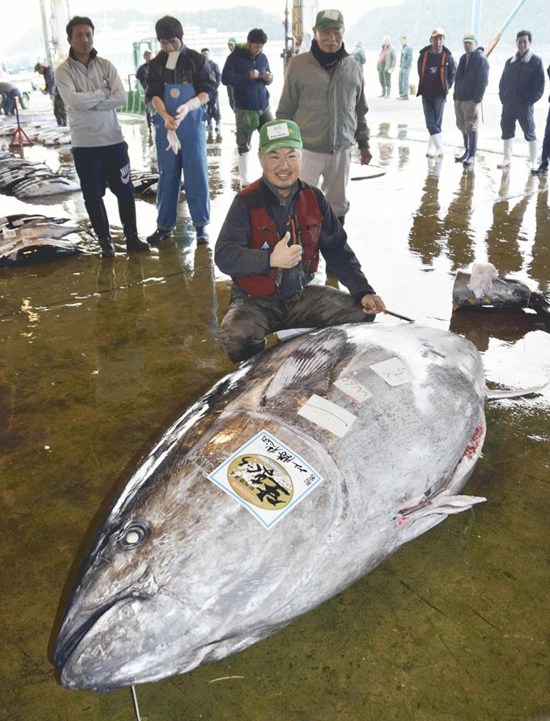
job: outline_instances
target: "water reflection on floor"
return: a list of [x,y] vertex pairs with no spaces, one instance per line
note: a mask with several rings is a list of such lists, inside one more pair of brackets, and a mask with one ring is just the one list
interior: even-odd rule
[[[98,719],[116,721],[134,717],[128,689],[105,694],[66,691],[56,683],[47,652],[59,599],[75,554],[101,502],[114,483],[166,424],[232,367],[216,340],[217,325],[228,304],[228,283],[212,266],[212,248],[195,245],[187,207],[181,204],[179,230],[153,254],[102,261],[94,254],[39,266],[0,271],[0,495],[3,523],[0,574],[2,592],[0,720]],[[548,465],[550,389],[538,397],[488,404],[488,440],[467,492],[489,499],[473,511],[452,518],[404,548],[359,583],[270,638],[240,654],[183,676],[137,688],[143,719],[225,721],[361,721],[371,719],[542,721],[550,719],[549,660],[549,576],[546,504],[550,497]],[[426,161],[425,147],[404,124],[387,123],[373,140],[375,178],[350,182],[352,208],[345,226],[370,280],[392,309],[425,324],[451,329],[473,341],[482,353],[490,385],[526,387],[550,379],[550,336],[547,328],[532,312],[452,314],[451,293],[455,271],[477,260],[491,260],[499,269],[546,291],[550,288],[550,226],[547,179],[532,179],[521,157],[509,173],[496,170],[497,156],[483,151],[473,172],[453,162],[451,148],[442,162]],[[228,125],[221,144],[209,144],[209,168],[212,191],[212,234],[215,238],[237,185],[234,138]],[[79,194],[28,205],[0,196],[1,212],[49,212],[79,219],[86,217]],[[154,153],[140,121],[124,124],[134,168],[154,166]],[[155,204],[139,200],[138,217],[144,236],[155,227]],[[70,155],[33,147],[26,155],[58,162],[70,172]],[[106,196],[112,224],[119,223],[112,197]],[[396,318],[381,318],[380,323],[397,324]]]

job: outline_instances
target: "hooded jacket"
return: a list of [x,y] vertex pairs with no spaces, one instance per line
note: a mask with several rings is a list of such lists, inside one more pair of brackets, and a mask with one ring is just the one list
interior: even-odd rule
[[460,58],[455,78],[454,89],[454,100],[461,101],[472,101],[479,103],[482,101],[488,81],[489,68],[489,64],[484,52],[484,47],[478,47],[470,54],[464,53]]

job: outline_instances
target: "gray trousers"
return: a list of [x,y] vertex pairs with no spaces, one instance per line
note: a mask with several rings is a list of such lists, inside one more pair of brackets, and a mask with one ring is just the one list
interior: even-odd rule
[[278,330],[309,327],[326,327],[345,323],[370,322],[374,320],[374,315],[364,313],[362,307],[351,295],[330,286],[318,285],[308,285],[299,293],[285,301],[273,301],[250,297],[236,299],[223,319],[219,331],[219,340],[232,361],[237,362],[248,359],[263,349],[266,343],[266,335]]

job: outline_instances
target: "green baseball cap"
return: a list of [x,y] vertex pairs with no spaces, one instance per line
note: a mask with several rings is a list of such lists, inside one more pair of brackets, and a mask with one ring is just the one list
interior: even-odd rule
[[314,29],[321,31],[327,30],[333,28],[343,29],[345,27],[342,13],[334,8],[320,11],[317,15]]
[[272,151],[283,148],[291,148],[302,149],[303,145],[300,130],[297,124],[290,120],[282,119],[277,119],[268,122],[261,126],[260,131],[259,149],[261,154],[266,154]]
[[463,37],[463,42],[477,43],[476,37],[472,34],[468,34]]

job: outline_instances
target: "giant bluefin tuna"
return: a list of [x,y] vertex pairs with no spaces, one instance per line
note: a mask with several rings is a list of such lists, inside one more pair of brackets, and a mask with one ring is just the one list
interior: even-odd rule
[[448,331],[414,326],[388,327],[357,324],[325,329],[289,340],[255,357],[221,380],[166,431],[156,445],[145,455],[96,532],[70,595],[53,655],[63,685],[69,688],[105,689],[158,680],[222,658],[263,639],[357,580],[402,546],[452,514],[485,499],[459,495],[480,454],[485,434],[484,403],[486,392],[481,356],[470,342]]

